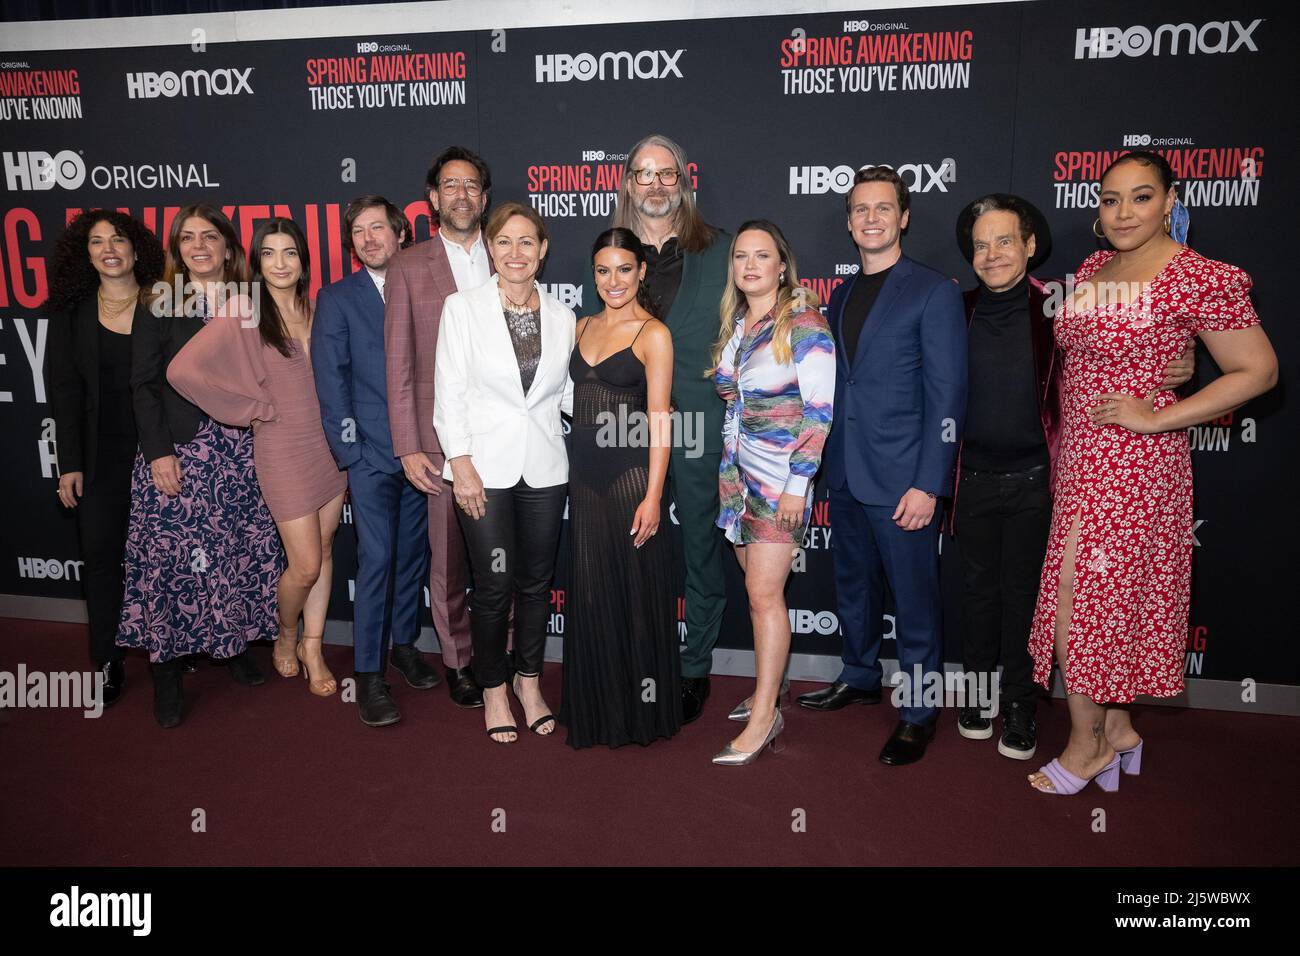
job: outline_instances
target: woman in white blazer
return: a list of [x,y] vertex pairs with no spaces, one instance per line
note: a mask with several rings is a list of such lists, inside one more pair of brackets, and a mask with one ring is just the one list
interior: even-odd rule
[[487,732],[496,742],[509,743],[518,738],[506,691],[508,618],[513,604],[515,676],[512,687],[531,730],[544,736],[555,730],[555,720],[542,697],[539,684],[549,613],[549,596],[567,493],[568,463],[560,412],[572,412],[572,385],[567,369],[575,338],[575,314],[539,288],[534,279],[548,251],[545,224],[532,208],[511,202],[494,210],[484,230],[497,274],[485,285],[449,296],[442,311],[436,356],[434,426],[446,459],[446,477],[452,484],[476,587],[470,615],[475,679],[483,687]]

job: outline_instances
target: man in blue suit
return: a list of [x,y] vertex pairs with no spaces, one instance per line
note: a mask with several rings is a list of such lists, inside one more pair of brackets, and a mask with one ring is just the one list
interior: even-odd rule
[[437,674],[416,649],[423,584],[428,573],[426,496],[406,481],[401,462],[394,457],[387,406],[383,287],[388,262],[400,247],[410,244],[411,230],[401,210],[381,196],[365,196],[350,203],[345,213],[345,242],[364,268],[319,291],[312,331],[313,369],[326,437],[339,466],[347,470],[357,547],[353,642],[360,719],[369,726],[388,726],[401,718],[385,677],[391,640],[391,662],[413,688],[428,689],[440,682]]
[[923,682],[941,671],[942,635],[937,545],[939,528],[938,499],[951,494],[954,465],[966,402],[967,362],[964,310],[958,286],[943,275],[902,255],[901,237],[909,222],[907,184],[888,166],[860,169],[847,199],[848,228],[862,260],[860,272],[833,292],[827,314],[836,339],[837,370],[834,421],[822,461],[831,509],[838,608],[843,634],[843,670],[831,687],[798,698],[801,705],[817,710],[835,710],[852,703],[877,703],[881,698],[882,673],[879,665],[886,581],[894,594],[899,663],[909,689],[896,728],[880,754],[880,761],[895,766],[919,761],[934,733],[938,711],[922,701]]

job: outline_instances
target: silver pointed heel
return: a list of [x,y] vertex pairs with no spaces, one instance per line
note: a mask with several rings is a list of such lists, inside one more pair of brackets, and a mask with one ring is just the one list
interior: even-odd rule
[[[751,714],[751,697],[737,705],[728,715],[728,720],[747,722]],[[782,683],[778,696],[778,709],[784,709],[790,705],[791,692],[790,683],[787,678]]]
[[714,764],[726,766],[744,766],[753,762],[770,746],[774,753],[783,749],[783,744],[778,738],[784,727],[784,718],[778,709],[773,723],[765,739],[756,750],[747,753],[740,751],[729,745],[711,759]]

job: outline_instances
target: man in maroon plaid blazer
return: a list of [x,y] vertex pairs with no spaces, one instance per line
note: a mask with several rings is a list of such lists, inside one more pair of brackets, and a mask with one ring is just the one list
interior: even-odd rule
[[479,229],[489,201],[491,183],[489,166],[471,150],[453,145],[436,157],[425,178],[431,218],[438,228],[436,235],[395,255],[389,264],[385,286],[385,339],[388,409],[394,450],[409,481],[428,496],[428,531],[431,550],[430,585],[433,621],[438,634],[452,700],[464,707],[482,707],[482,692],[472,677],[470,628],[466,600],[469,577],[464,541],[455,516],[450,486],[442,477],[445,459],[433,427],[435,355],[444,300],[453,293],[480,285],[491,277],[491,264]]

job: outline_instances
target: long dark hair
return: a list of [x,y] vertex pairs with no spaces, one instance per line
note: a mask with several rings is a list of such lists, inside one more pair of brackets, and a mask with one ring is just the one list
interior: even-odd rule
[[262,222],[255,230],[250,244],[249,257],[251,261],[253,278],[257,279],[260,315],[258,327],[264,344],[275,349],[288,358],[291,354],[290,335],[261,270],[261,250],[267,237],[273,235],[287,235],[293,240],[301,265],[301,273],[294,290],[295,303],[304,313],[310,313],[309,292],[311,281],[310,259],[305,236],[299,226],[290,218],[276,217]]
[[116,210],[97,208],[83,211],[71,221],[56,242],[50,255],[49,276],[49,293],[43,309],[49,314],[70,310],[86,297],[95,294],[100,284],[100,277],[90,260],[88,249],[89,233],[100,222],[110,222],[116,233],[130,240],[135,258],[133,273],[142,292],[147,292],[163,273],[164,251],[158,239],[137,219]]
[[184,224],[191,218],[199,218],[213,226],[223,238],[231,255],[223,265],[222,282],[228,284],[248,281],[248,266],[243,246],[231,221],[220,209],[206,201],[183,206],[174,217],[168,234],[161,288],[147,291],[146,298],[157,315],[177,314],[182,310],[183,301],[173,301],[176,278],[179,274],[183,284],[190,281],[188,270],[181,255],[179,246]]
[[[591,256],[593,267],[595,258],[599,251],[608,248],[627,250],[634,254],[638,266],[644,265],[647,261],[644,246],[637,236],[631,229],[624,227],[613,227],[602,232],[592,245]],[[635,300],[648,314],[657,319],[662,319],[658,304],[654,300],[644,280],[640,280]]]

